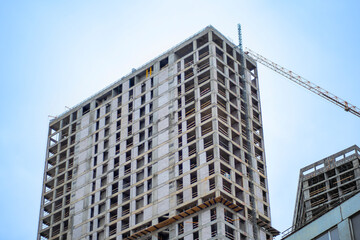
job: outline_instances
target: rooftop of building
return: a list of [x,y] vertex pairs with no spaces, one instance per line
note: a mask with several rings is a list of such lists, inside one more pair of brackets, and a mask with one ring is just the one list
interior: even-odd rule
[[[98,98],[107,93],[110,89],[114,88],[120,84],[140,74],[145,74],[145,71],[156,63],[171,53],[175,53],[179,51],[192,41],[195,39],[200,37],[206,33],[213,31],[216,35],[224,40],[229,44],[230,44],[232,48],[238,48],[238,45],[234,43],[214,27],[212,25],[208,25],[208,26],[199,31],[161,54],[140,66],[132,69],[132,71],[99,91],[62,113],[58,115],[54,118],[50,120],[50,124],[65,117],[66,116],[76,111],[86,104],[92,100],[90,99]],[[248,59],[254,63],[253,59],[246,55],[243,55]]]
[[338,165],[348,161],[355,157],[359,157],[360,155],[360,149],[357,145],[353,145],[353,146],[347,148],[329,156],[307,166],[301,169],[300,170],[300,180],[304,181],[312,177],[322,173],[337,166]]

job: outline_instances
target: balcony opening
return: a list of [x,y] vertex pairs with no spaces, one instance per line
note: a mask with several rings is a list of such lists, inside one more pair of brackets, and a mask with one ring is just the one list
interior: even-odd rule
[[[203,125],[201,125],[201,135],[203,136],[211,132],[212,130],[212,122],[210,121]],[[207,114],[209,115],[204,117],[211,117],[211,114]]]
[[184,80],[185,78],[185,81],[193,77],[194,76],[194,72],[192,68],[190,69],[185,71],[184,76],[185,74]]
[[233,142],[240,146],[242,144],[240,143],[241,141],[240,135],[233,131],[231,131],[231,137]]
[[223,51],[222,51],[218,48],[216,46],[216,57],[222,61],[224,61],[224,55]]
[[225,165],[221,164],[220,171],[223,176],[228,179],[231,180],[231,173],[230,168],[226,167]]
[[206,82],[210,79],[210,71],[208,71],[210,70],[206,71],[203,73],[199,75],[198,76],[198,85],[200,85]]
[[170,239],[169,236],[169,231],[167,230],[165,230],[158,233],[158,239],[165,240],[169,240]]
[[195,127],[195,117],[191,117],[193,118],[188,118],[190,119],[186,120],[186,126],[187,130],[189,130]]
[[197,46],[197,48],[199,48],[204,45],[209,41],[208,36],[208,34],[206,34],[200,37],[196,40]]
[[209,106],[211,105],[211,96],[207,96],[207,97],[202,98],[200,102],[201,105],[200,106],[201,110],[203,110]]
[[165,58],[160,61],[160,70],[168,66],[168,57]]
[[[129,218],[126,218],[122,220],[121,223],[122,229],[121,227],[122,231],[128,229],[129,227]],[[130,235],[130,231],[128,235],[129,237]]]
[[236,187],[235,188],[236,198],[244,202],[244,194],[242,190]]
[[217,235],[217,224],[213,224],[212,226],[211,224],[211,237],[216,237]]
[[189,68],[187,67],[193,66],[191,65],[195,62],[194,61],[193,55],[190,55],[190,56],[184,59],[184,69]]
[[[193,141],[197,139],[196,138],[195,130],[194,130],[190,132],[189,132],[186,134],[187,138],[187,144],[188,144]],[[194,121],[195,123],[195,120]]]
[[216,60],[216,66],[219,71],[224,74],[225,74],[225,68],[223,63],[218,60]]
[[184,233],[184,223],[182,222],[180,223],[178,223],[178,235],[180,235]]
[[208,165],[209,167],[209,176],[213,175],[215,173],[214,164],[215,163],[212,163]]
[[190,43],[177,51],[175,53],[176,58],[179,59],[187,55],[193,51],[193,44],[192,42]]
[[138,148],[138,155],[142,155],[140,154],[144,153],[145,149],[145,147],[144,143],[143,143],[139,145]]
[[[234,61],[231,57],[227,56],[226,58],[227,62],[226,60],[228,66],[234,70]],[[234,76],[234,75],[233,71],[231,75],[229,70],[229,76]]]
[[192,198],[194,198],[198,197],[198,191],[197,186],[193,186],[195,187],[192,187]]
[[138,199],[137,198],[135,205],[136,203],[136,209],[139,209],[143,207],[144,205],[144,198],[142,197]]
[[230,155],[228,154],[224,151],[220,149],[220,157],[221,161],[226,163],[230,165]]
[[177,204],[179,205],[183,203],[183,193],[182,192],[176,195],[177,200]]
[[197,64],[197,72],[199,73],[206,69],[210,66],[210,62],[208,58],[207,59]]
[[218,93],[225,99],[227,99],[226,95],[226,91],[224,87],[222,87],[219,83],[218,88]]
[[197,177],[197,173],[195,172],[194,172],[190,174],[190,183],[193,184],[197,182],[198,181]]
[[86,105],[82,108],[82,114],[83,116],[89,112],[90,112],[90,103]]
[[223,48],[223,40],[219,37],[213,32],[212,33],[212,37],[214,42],[221,48]]
[[227,150],[229,150],[229,141],[224,138],[225,137],[219,136],[219,145]]
[[224,189],[227,193],[231,194],[232,192],[231,187],[231,183],[227,181],[224,179],[223,180],[223,191]]
[[185,117],[188,117],[194,114],[195,112],[195,105],[194,103],[192,104],[185,109]]
[[227,225],[225,225],[225,236],[230,239],[233,240],[235,239],[234,233],[234,229],[230,227]]
[[144,170],[140,170],[142,171],[137,172],[136,177],[136,181],[138,182],[144,179]]
[[219,122],[218,125],[218,127],[219,133],[223,134],[225,136],[229,136],[228,131],[228,127],[223,124]]
[[[209,135],[211,136],[209,136],[205,138],[204,139],[204,149],[208,148],[213,146],[213,136]],[[210,161],[209,159],[208,161]]]
[[182,189],[183,187],[183,179],[181,178],[177,180],[176,181],[176,189],[177,191]]
[[[181,162],[178,166],[179,175],[182,175],[183,173],[183,167]],[[181,159],[182,159],[182,158],[181,157]],[[179,160],[180,162],[180,159]]]
[[187,105],[191,103],[193,104],[195,99],[195,95],[193,90],[192,92],[191,92],[186,95],[185,96],[185,105]]
[[127,177],[123,179],[123,189],[127,188],[128,187],[129,187],[131,182],[130,177]]

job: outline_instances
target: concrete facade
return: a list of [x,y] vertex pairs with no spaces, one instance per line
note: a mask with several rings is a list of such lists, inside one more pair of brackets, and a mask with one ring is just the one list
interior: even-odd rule
[[300,228],[307,223],[315,219],[339,204],[339,202],[351,196],[360,190],[360,148],[355,145],[330,156],[301,169],[300,173],[296,204],[295,208],[293,224],[293,230]]
[[325,213],[321,216],[313,221],[310,222],[301,228],[287,236],[281,239],[284,240],[298,240],[311,239],[315,240],[319,239],[324,240],[355,240],[359,239],[360,225],[358,219],[360,219],[360,192],[350,198],[343,202],[342,202],[336,207]]
[[39,222],[38,239],[86,239],[90,240],[115,239],[242,239],[270,239],[279,232],[271,227],[271,222],[258,83],[256,63],[251,59],[243,57],[238,48],[213,27],[210,26],[101,91],[50,122],[45,170]]

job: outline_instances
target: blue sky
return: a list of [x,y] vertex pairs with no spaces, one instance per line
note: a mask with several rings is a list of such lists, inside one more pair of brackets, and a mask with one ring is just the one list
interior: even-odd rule
[[[38,219],[49,115],[57,115],[74,105],[148,61],[210,24],[237,43],[237,22],[242,24],[244,45],[360,107],[359,80],[360,4],[356,1],[297,1],[159,1],[110,1],[0,1],[0,150],[1,154],[0,183],[1,194],[0,203],[0,239],[35,239]],[[300,168],[354,144],[360,144],[360,119],[344,111],[266,68],[259,66],[261,96],[273,226],[281,231],[291,226],[298,177]]]

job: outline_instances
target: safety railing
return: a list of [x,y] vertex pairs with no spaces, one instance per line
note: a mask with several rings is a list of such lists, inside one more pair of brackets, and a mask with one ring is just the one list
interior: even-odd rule
[[225,158],[224,156],[220,155],[220,159],[226,163],[230,164],[230,162],[229,158]]
[[199,60],[203,59],[204,58],[209,55],[209,51],[207,51],[199,55]]
[[208,75],[203,77],[199,79],[198,80],[198,85],[200,85],[206,81],[210,79],[210,75]]
[[201,104],[201,109],[203,109],[210,105],[211,104],[211,100],[209,100]]
[[205,95],[211,91],[211,89],[209,88],[207,88],[203,90],[200,92],[200,95],[201,97]]
[[226,98],[226,93],[219,88],[218,89],[218,93],[225,98]]
[[123,224],[121,228],[121,230],[125,230],[129,228],[129,223],[125,223],[127,224]]
[[130,213],[130,209],[126,209],[122,211],[122,216],[124,216]]
[[207,156],[207,161],[211,161],[214,157],[214,155],[212,154],[208,155]]
[[212,131],[212,127],[211,126],[205,129],[202,129],[202,133],[201,131],[203,137],[203,135],[205,135],[211,131]]
[[194,85],[192,84],[193,85],[189,85],[189,86],[185,88],[185,92],[187,92],[193,89],[194,89]]
[[177,203],[178,205],[183,203],[183,201],[184,203],[183,198],[178,198]]
[[225,135],[226,137],[228,135],[228,131],[223,128],[219,126],[218,125],[219,132]]
[[185,80],[189,79],[194,76],[194,74],[192,70],[191,72],[186,75],[185,76]]
[[217,101],[218,106],[222,109],[222,110],[227,111],[226,109],[226,105],[219,101]]
[[210,112],[209,114],[203,115],[202,114],[201,121],[202,122],[203,122],[211,118],[212,116],[212,115]]
[[190,183],[192,184],[197,182],[197,177],[195,177],[191,179]]
[[210,141],[204,142],[204,149],[205,149],[213,145],[213,141],[212,140]]
[[110,237],[111,236],[116,234],[117,230],[115,227],[114,229],[109,232]]
[[229,232],[226,231],[225,233],[225,237],[230,238],[228,239],[234,240],[235,239],[234,235]]
[[198,66],[198,72],[200,72],[209,67],[210,63],[209,62],[205,62],[207,63]]
[[231,189],[225,185],[223,185],[223,189],[227,192],[231,194]]
[[187,117],[193,114],[194,114],[195,110],[195,108],[193,108],[191,109],[185,113],[186,118]]
[[193,60],[184,64],[184,69],[185,69],[191,66],[194,62]]
[[188,155],[191,156],[195,154],[196,152],[196,148],[195,148],[191,150],[190,150]]

